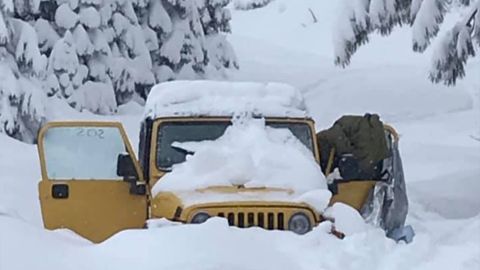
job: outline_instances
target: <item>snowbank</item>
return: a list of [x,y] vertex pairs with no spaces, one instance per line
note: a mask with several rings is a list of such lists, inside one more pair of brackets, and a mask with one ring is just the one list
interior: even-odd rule
[[[152,189],[154,196],[161,191],[187,191],[214,186],[230,186],[261,187],[280,188],[290,190],[294,195],[283,192],[266,193],[262,195],[258,192],[230,195],[242,199],[259,199],[266,195],[265,201],[274,198],[282,200],[292,200],[305,192],[320,189],[328,195],[319,196],[323,201],[315,204],[324,207],[318,210],[323,211],[330,198],[330,193],[327,189],[325,179],[311,151],[304,146],[288,129],[277,129],[265,126],[265,119],[251,119],[247,118],[234,121],[232,126],[228,127],[223,136],[214,141],[173,143],[178,147],[194,153],[184,162],[173,166],[172,171],[163,177]],[[215,195],[219,202],[225,199],[225,194],[219,197]],[[185,196],[187,200],[192,200],[189,196]],[[193,200],[199,202],[198,198]],[[206,197],[207,193],[201,196]]]
[[153,87],[147,99],[144,116],[153,118],[157,117],[174,116],[229,116],[248,113],[261,116],[292,117],[306,117],[307,113],[303,98],[298,90],[286,84],[274,83],[258,83],[236,82],[212,81],[173,81],[159,84]]
[[[26,144],[0,133],[0,216],[3,214],[20,218],[36,225],[41,225],[41,220],[40,207],[38,198],[37,183],[41,177],[37,151],[35,145]],[[0,249],[3,244],[3,238],[0,231]],[[0,254],[0,269],[3,269],[1,263],[2,257]]]
[[[480,228],[480,218],[451,222],[430,222],[425,224],[431,231],[419,228],[419,235],[411,245],[398,244],[386,238],[381,230],[371,229],[348,236],[341,241],[329,233],[331,224],[327,222],[322,223],[310,233],[300,236],[288,231],[268,231],[258,228],[241,229],[228,226],[227,221],[219,218],[212,218],[202,224],[174,226],[167,225],[146,230],[130,230],[119,233],[103,243],[98,245],[88,243],[63,232],[49,232],[18,220],[0,216],[0,236],[2,240],[0,247],[0,269],[123,269],[195,269],[199,270],[226,269],[248,269],[252,270],[277,269],[297,269],[302,270],[325,269],[375,270],[386,269],[398,270],[409,269],[435,270],[444,269],[458,269],[471,270],[478,269],[478,245],[475,236]],[[53,254],[58,254],[54,260],[45,260]]]

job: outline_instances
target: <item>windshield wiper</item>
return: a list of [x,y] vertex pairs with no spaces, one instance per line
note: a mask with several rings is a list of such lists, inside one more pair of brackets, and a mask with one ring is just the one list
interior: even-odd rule
[[192,155],[196,152],[180,147],[182,146],[175,145],[171,145],[171,148],[186,155]]

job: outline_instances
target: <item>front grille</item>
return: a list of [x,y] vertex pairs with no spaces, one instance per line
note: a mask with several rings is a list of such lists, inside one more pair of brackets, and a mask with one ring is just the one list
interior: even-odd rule
[[243,228],[249,227],[256,226],[271,230],[275,229],[279,229],[281,230],[285,229],[285,214],[281,212],[277,213],[269,212],[265,213],[261,212],[256,213],[252,212],[218,212],[216,216],[227,218],[229,225],[238,227]]

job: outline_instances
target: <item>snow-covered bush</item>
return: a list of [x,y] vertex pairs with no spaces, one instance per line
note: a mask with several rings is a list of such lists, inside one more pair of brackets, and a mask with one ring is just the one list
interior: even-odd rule
[[424,52],[439,31],[445,15],[454,6],[470,6],[471,8],[466,17],[456,24],[442,39],[434,55],[433,63],[429,78],[435,82],[443,82],[450,85],[455,83],[458,78],[462,78],[466,74],[464,69],[468,58],[475,55],[475,44],[480,45],[480,1],[458,0],[451,1],[437,0],[342,0],[334,34],[335,50],[335,64],[343,66],[348,65],[352,56],[360,46],[367,43],[369,35],[374,32],[378,32],[383,35],[389,35],[395,26],[407,24],[412,26],[412,49],[417,52]]

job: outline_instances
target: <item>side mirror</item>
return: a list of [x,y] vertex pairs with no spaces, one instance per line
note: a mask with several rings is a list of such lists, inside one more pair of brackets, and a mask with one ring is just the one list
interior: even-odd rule
[[126,179],[137,178],[138,176],[132,159],[129,154],[119,154],[117,160],[117,175],[125,178]]
[[145,184],[137,184],[138,176],[133,161],[129,154],[119,154],[117,160],[117,175],[123,177],[125,181],[130,182],[130,193],[137,195],[146,195],[146,188]]

